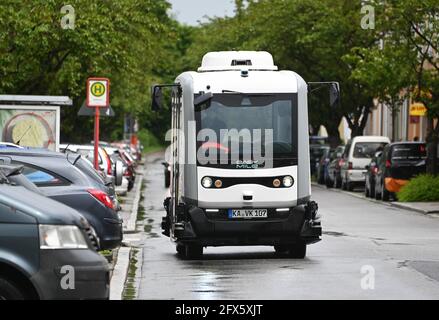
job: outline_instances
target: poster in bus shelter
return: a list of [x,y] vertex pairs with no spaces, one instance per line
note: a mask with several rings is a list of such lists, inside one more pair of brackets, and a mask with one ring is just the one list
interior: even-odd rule
[[57,151],[58,142],[58,133],[59,129],[57,125],[59,116],[57,108],[43,107],[34,107],[14,106],[8,107],[2,106],[0,110],[0,125],[1,141],[16,144],[25,147],[42,148]]

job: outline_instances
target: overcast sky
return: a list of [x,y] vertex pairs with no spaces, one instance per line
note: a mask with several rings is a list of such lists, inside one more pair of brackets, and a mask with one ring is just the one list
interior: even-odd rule
[[205,16],[213,17],[216,16],[220,17],[227,16],[233,16],[235,7],[234,0],[168,0],[172,5],[172,13],[180,22],[191,25],[197,25],[199,21],[206,22]]

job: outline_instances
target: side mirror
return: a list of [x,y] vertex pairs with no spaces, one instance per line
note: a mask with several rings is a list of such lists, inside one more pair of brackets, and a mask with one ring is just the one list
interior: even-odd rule
[[381,156],[382,152],[383,151],[379,151],[375,153],[375,157],[378,158]]
[[210,102],[213,97],[213,94],[210,92],[206,93],[205,93],[197,97],[194,101],[194,106],[197,107],[204,104],[207,104],[207,108],[210,104]]
[[330,84],[329,92],[330,106],[333,107],[340,102],[340,87],[338,82],[334,82]]
[[366,165],[365,168],[367,170],[369,170],[370,166],[371,165]]
[[115,185],[118,186],[122,185],[123,176],[124,166],[122,162],[123,161],[117,160],[115,166]]
[[153,111],[157,111],[161,109],[162,105],[163,94],[162,93],[161,87],[157,86],[153,86],[152,89],[152,103],[151,108]]

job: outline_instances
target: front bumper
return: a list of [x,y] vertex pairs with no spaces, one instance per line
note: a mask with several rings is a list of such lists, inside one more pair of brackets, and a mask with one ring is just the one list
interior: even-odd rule
[[177,227],[174,232],[174,240],[181,243],[195,243],[205,246],[260,245],[278,245],[293,244],[301,242],[308,244],[314,243],[320,241],[322,232],[320,220],[317,216],[313,216],[309,213],[304,205],[292,207],[289,211],[277,217],[271,216],[263,220],[231,220],[221,216],[221,212],[216,216],[209,216],[203,209],[193,206],[187,208],[183,221],[179,222]]
[[110,278],[109,274],[110,270],[107,261],[99,254],[93,250],[85,249],[75,249],[67,250],[40,250],[40,270],[30,278],[36,288],[40,298],[44,300],[104,300],[109,299],[109,284]]

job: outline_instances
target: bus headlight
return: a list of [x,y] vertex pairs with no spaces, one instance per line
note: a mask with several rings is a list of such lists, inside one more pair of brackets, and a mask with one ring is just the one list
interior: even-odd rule
[[205,188],[211,188],[212,184],[212,179],[209,177],[203,177],[201,181],[202,186]]
[[294,179],[290,176],[285,176],[283,179],[283,186],[288,188],[292,186],[294,182]]

